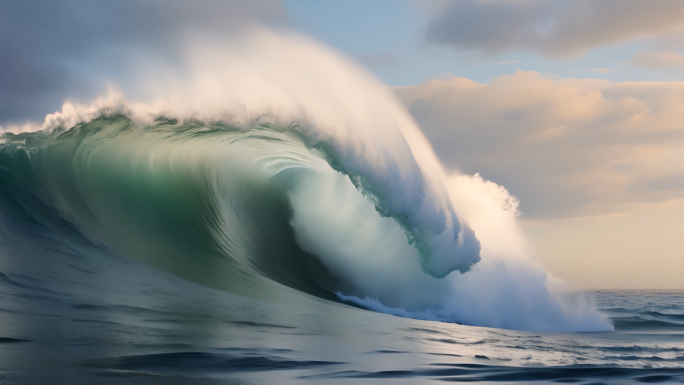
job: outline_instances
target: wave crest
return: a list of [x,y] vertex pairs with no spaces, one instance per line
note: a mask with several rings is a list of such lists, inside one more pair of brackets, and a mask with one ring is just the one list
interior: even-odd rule
[[[407,315],[433,314],[435,319],[486,326],[541,330],[606,330],[612,327],[588,306],[566,306],[546,287],[547,273],[523,258],[512,259],[505,254],[508,247],[519,249],[519,245],[505,241],[494,247],[496,229],[508,239],[517,231],[509,209],[502,209],[500,202],[514,202],[501,187],[474,177],[464,184],[446,174],[419,128],[387,89],[341,56],[304,38],[257,31],[247,39],[222,47],[196,47],[189,50],[186,64],[177,69],[144,74],[146,89],[131,92],[147,102],[128,103],[121,97],[102,98],[86,109],[68,103],[62,113],[47,116],[43,133],[6,135],[3,152],[17,151],[28,140],[42,141],[30,154],[41,184],[62,215],[92,237],[139,259],[205,284],[252,294],[278,290],[270,281],[326,298],[338,297],[376,310],[401,309]],[[468,210],[473,205],[484,209]]]

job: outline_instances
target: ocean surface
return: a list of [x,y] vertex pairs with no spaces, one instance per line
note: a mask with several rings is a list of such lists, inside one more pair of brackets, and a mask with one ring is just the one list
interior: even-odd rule
[[[0,384],[420,384],[432,382],[623,384],[636,383],[684,383],[684,291],[604,291],[552,294],[538,288],[526,276],[478,298],[487,287],[462,286],[458,270],[442,278],[421,246],[423,233],[411,233],[406,216],[393,216],[391,201],[367,181],[371,172],[357,173],[334,150],[295,129],[263,125],[244,130],[224,124],[162,120],[141,130],[126,116],[106,115],[85,123],[44,132],[5,134],[0,145]],[[390,239],[405,245],[391,252],[407,256],[398,262],[374,261],[381,251],[371,248]],[[328,234],[350,234],[334,243],[316,243]],[[503,267],[497,282],[517,271]],[[341,223],[315,222],[334,217]],[[367,259],[353,259],[367,251]]]

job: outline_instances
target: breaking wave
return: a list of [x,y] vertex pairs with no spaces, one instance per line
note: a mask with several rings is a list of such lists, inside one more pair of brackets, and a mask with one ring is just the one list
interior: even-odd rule
[[255,31],[248,39],[218,49],[209,45],[188,50],[186,63],[181,67],[137,74],[141,88],[124,91],[140,102],[129,102],[115,92],[87,107],[66,103],[62,112],[49,115],[38,131],[5,133],[0,146],[0,176],[4,221],[19,216],[41,222],[55,236],[80,236],[153,266],[206,285],[247,295],[267,298],[279,291],[288,292],[288,300],[299,303],[318,297],[400,316],[483,326],[546,331],[589,331],[612,330],[611,324],[583,299],[561,299],[548,288],[549,274],[525,258],[525,246],[515,223],[518,202],[500,186],[476,176],[449,175],[440,165],[425,137],[388,89],[341,56],[302,37]]

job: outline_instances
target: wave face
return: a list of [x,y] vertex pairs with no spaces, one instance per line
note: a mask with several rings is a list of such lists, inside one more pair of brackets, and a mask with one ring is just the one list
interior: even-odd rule
[[[8,135],[2,148],[3,168],[15,171],[4,176],[3,185],[16,191],[13,195],[26,214],[51,223],[69,222],[86,237],[144,262],[202,284],[247,295],[266,296],[279,289],[276,283],[326,299],[338,298],[375,310],[408,317],[482,325],[548,329],[558,326],[569,327],[570,315],[543,285],[541,272],[514,265],[498,265],[490,271],[479,269],[463,276],[436,278],[421,268],[421,251],[403,222],[387,215],[373,203],[378,200],[353,181],[356,175],[346,172],[324,146],[310,144],[298,128],[258,125],[245,129],[219,123],[209,124],[161,120],[141,129],[126,115],[102,116],[64,131]],[[491,274],[504,286],[498,291],[479,286],[474,280],[481,279],[484,287],[491,284]],[[503,303],[518,298],[527,302],[532,291],[536,297],[523,308],[518,308],[519,303]],[[533,319],[532,312],[543,316]],[[512,314],[519,318],[503,318]]]
[[405,317],[526,330],[573,331],[612,330],[610,323],[582,301],[562,301],[547,288],[548,274],[518,254],[524,254],[515,223],[515,200],[502,188],[477,177],[446,175],[419,129],[387,89],[340,56],[297,36],[279,37],[262,31],[222,53],[200,48],[190,53],[184,69],[148,79],[146,92],[131,92],[147,102],[128,103],[120,97],[97,100],[90,108],[66,104],[62,112],[48,116],[41,131],[5,135],[0,148],[2,187],[5,218],[24,217],[45,224],[58,236],[81,237],[158,268],[208,286],[250,296],[305,302],[315,297],[352,303],[360,307]]

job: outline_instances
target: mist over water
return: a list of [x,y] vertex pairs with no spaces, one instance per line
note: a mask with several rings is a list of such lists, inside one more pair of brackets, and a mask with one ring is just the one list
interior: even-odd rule
[[549,287],[550,276],[526,257],[525,245],[516,224],[517,202],[504,188],[477,176],[451,174],[444,170],[420,130],[386,87],[337,53],[301,36],[253,29],[247,36],[219,44],[201,38],[184,43],[182,63],[172,66],[159,62],[148,63],[127,79],[111,79],[111,94],[85,106],[67,102],[61,112],[49,115],[37,133],[4,134],[3,153],[10,169],[19,157],[28,157],[30,175],[13,172],[7,183],[24,186],[29,177],[39,199],[91,241],[158,268],[211,287],[255,297],[284,296],[290,301],[311,301],[308,295],[355,304],[367,309],[412,318],[535,331],[612,331],[611,323],[598,313],[589,301],[560,299]]

